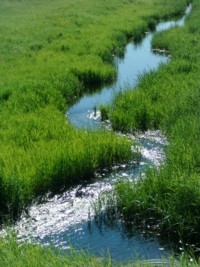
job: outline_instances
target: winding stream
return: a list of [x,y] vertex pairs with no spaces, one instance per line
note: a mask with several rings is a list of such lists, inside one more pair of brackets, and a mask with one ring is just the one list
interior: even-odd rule
[[[163,257],[171,253],[170,247],[166,244],[160,241],[158,237],[146,235],[146,232],[140,233],[136,231],[132,236],[125,232],[120,224],[112,227],[103,226],[99,228],[95,222],[92,205],[98,197],[100,193],[111,189],[116,182],[120,179],[131,180],[136,179],[140,175],[144,175],[144,171],[147,164],[151,166],[159,166],[163,161],[165,157],[163,149],[167,143],[166,139],[160,131],[149,131],[143,134],[139,134],[135,136],[129,135],[129,138],[136,140],[141,144],[142,159],[140,163],[130,162],[123,165],[113,166],[111,170],[106,170],[101,173],[96,173],[93,181],[76,186],[60,194],[52,196],[48,193],[42,202],[38,203],[33,203],[27,213],[22,214],[20,219],[15,223],[14,228],[19,239],[28,242],[41,242],[46,245],[52,244],[64,250],[68,250],[71,245],[77,249],[90,249],[91,253],[100,256],[108,251],[113,259],[120,260],[126,260],[135,255],[148,259]],[[183,26],[186,18],[192,8],[189,6],[186,11],[185,15],[178,21],[161,22],[156,26],[156,31],[147,33],[140,45],[130,43],[126,46],[124,59],[115,58],[115,62],[119,73],[116,82],[111,86],[103,88],[100,92],[83,96],[78,103],[71,107],[66,115],[70,121],[75,127],[84,128],[95,128],[101,126],[100,116],[93,117],[93,109],[101,104],[109,103],[112,99],[115,92],[119,90],[123,90],[127,84],[132,87],[136,86],[138,76],[146,71],[158,68],[159,64],[163,63],[167,63],[169,59],[165,53],[155,54],[151,48],[151,41],[155,33],[168,29],[175,26]],[[3,234],[7,230],[2,230]]]
[[126,89],[127,87],[132,88],[136,86],[138,80],[138,76],[150,71],[158,68],[160,64],[164,64],[168,62],[169,58],[164,50],[153,51],[151,47],[151,42],[153,37],[156,33],[161,32],[176,26],[180,27],[184,25],[185,20],[187,16],[190,12],[192,8],[190,4],[186,10],[186,11],[184,16],[179,20],[175,21],[161,22],[156,26],[156,30],[153,32],[147,32],[145,37],[140,44],[136,44],[132,42],[127,45],[125,49],[124,57],[123,59],[115,58],[115,64],[118,71],[117,78],[115,82],[111,86],[105,87],[99,92],[88,94],[84,96],[74,105],[67,111],[66,115],[70,121],[75,127],[80,128],[86,128],[91,129],[96,128],[101,126],[101,119],[98,112],[96,117],[93,117],[94,107],[98,108],[101,104],[107,104],[111,102],[116,92]]

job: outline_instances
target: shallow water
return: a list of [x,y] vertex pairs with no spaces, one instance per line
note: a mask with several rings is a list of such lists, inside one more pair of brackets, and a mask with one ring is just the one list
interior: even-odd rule
[[[133,161],[122,165],[113,166],[111,170],[106,170],[96,174],[92,182],[83,183],[64,192],[53,196],[50,193],[45,196],[42,202],[32,204],[27,213],[22,214],[20,219],[15,223],[14,228],[20,241],[35,242],[41,242],[46,245],[52,244],[64,250],[68,250],[71,245],[77,249],[82,249],[86,250],[89,248],[91,253],[100,256],[108,251],[113,259],[118,260],[127,260],[136,255],[145,259],[160,258],[169,255],[171,251],[169,246],[159,240],[159,236],[147,236],[145,232],[139,234],[136,230],[132,235],[125,231],[120,223],[112,227],[104,225],[98,226],[94,219],[94,212],[92,208],[93,203],[97,200],[100,193],[107,191],[113,188],[114,184],[121,179],[126,180],[135,180],[141,175],[145,175],[145,169],[147,165],[159,167],[165,159],[164,148],[168,142],[160,131],[149,131],[145,133],[127,136],[131,139],[138,141],[141,145],[141,150],[142,158],[139,164]],[[191,11],[191,5],[187,10],[185,15],[179,21],[162,22],[158,24],[154,33],[147,33],[140,45],[129,43],[125,50],[125,54],[123,59],[115,59],[116,66],[118,69],[118,76],[115,84],[109,87],[105,87],[99,92],[89,95],[83,96],[80,101],[70,108],[66,115],[70,121],[75,127],[92,129],[97,127],[101,127],[100,113],[95,117],[93,113],[93,108],[111,101],[116,91],[122,90],[128,85],[132,87],[136,85],[138,76],[146,71],[158,68],[159,64],[163,63],[167,63],[169,59],[166,55],[166,53],[156,54],[151,50],[151,41],[155,32],[163,31],[173,26],[183,26],[186,16]],[[1,232],[2,235],[6,233],[5,228]]]

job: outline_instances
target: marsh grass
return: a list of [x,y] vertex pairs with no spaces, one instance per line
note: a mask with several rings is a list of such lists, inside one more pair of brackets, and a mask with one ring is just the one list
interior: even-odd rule
[[[68,254],[61,252],[57,249],[52,247],[43,247],[39,245],[27,244],[17,244],[15,237],[7,237],[3,240],[0,240],[0,265],[3,266],[15,267],[26,266],[34,267],[39,266],[50,266],[55,267],[60,266],[104,266],[102,258],[93,257],[87,252],[77,252],[71,248]],[[107,264],[106,266],[112,266]]]
[[184,244],[188,243],[191,245],[195,244],[197,251],[200,244],[200,178],[199,174],[200,158],[200,119],[199,61],[200,63],[199,54],[200,45],[199,34],[200,22],[199,18],[200,6],[199,1],[194,0],[192,12],[188,18],[185,27],[172,29],[162,33],[158,33],[153,42],[153,47],[165,49],[169,50],[172,57],[171,61],[167,65],[163,65],[156,71],[145,74],[138,84],[138,90],[128,90],[117,95],[112,106],[108,112],[108,116],[111,121],[113,128],[125,132],[152,129],[161,129],[167,136],[169,143],[166,149],[166,160],[164,165],[158,170],[149,170],[146,174],[146,179],[142,178],[135,182],[125,183],[121,182],[115,188],[117,203],[120,212],[126,221],[138,221],[142,224],[144,220],[150,225],[152,219],[153,227],[157,225],[159,230],[165,238],[170,238],[178,242],[180,239]]
[[61,251],[53,247],[43,247],[39,245],[27,244],[17,244],[15,236],[12,235],[0,240],[0,265],[7,267],[22,267],[26,266],[31,267],[41,266],[39,267],[48,266],[53,267],[74,266],[93,267],[91,266],[102,267],[112,267],[110,266],[121,267],[123,266],[128,267],[153,267],[157,266],[186,267],[188,266],[195,267],[199,266],[197,261],[196,261],[188,255],[182,254],[179,258],[175,257],[172,257],[168,259],[150,260],[141,260],[136,257],[126,263],[113,261],[109,255],[108,256],[96,257],[91,255],[88,251],[86,252],[81,251],[77,252],[72,248],[69,249],[68,253]]
[[[17,123],[19,132],[9,132],[2,148],[1,155],[1,164],[5,167],[1,169],[2,177],[2,184],[1,205],[5,210],[7,206],[12,205],[12,210],[19,209],[14,205],[18,205],[22,208],[24,203],[28,202],[34,197],[47,191],[55,189],[61,186],[74,183],[78,181],[90,179],[94,174],[95,170],[109,166],[121,161],[130,159],[132,153],[130,149],[131,144],[128,140],[117,137],[116,134],[103,132],[92,133],[84,131],[75,131],[71,126],[66,124],[64,117],[60,114],[47,109],[45,119],[44,112],[38,115],[37,119],[29,116],[26,122],[18,117]],[[9,134],[16,141],[12,143],[5,142],[10,139]],[[60,125],[60,129],[55,129],[54,124]],[[41,129],[40,125],[46,125],[47,129]],[[48,125],[43,121],[48,118]]]
[[59,0],[55,2],[51,0],[43,1],[21,1],[15,0],[10,2],[2,0],[0,4],[0,26],[1,30],[0,45],[1,56],[0,61],[0,188],[0,202],[1,214],[9,213],[16,214],[37,195],[61,186],[66,186],[74,181],[91,178],[95,170],[131,158],[131,145],[129,141],[107,132],[92,133],[74,130],[64,118],[63,111],[81,96],[83,92],[87,90],[86,85],[93,87],[104,82],[114,79],[116,72],[112,55],[121,51],[128,38],[137,38],[145,32],[149,27],[153,27],[155,18],[163,17],[182,11],[184,7],[184,1],[178,1],[175,6],[172,0],[167,2],[163,0],[143,1],[95,1],[88,0],[81,2]]
[[[65,108],[70,106],[86,89],[86,85],[93,87],[97,84],[114,79],[116,72],[113,60],[113,54],[120,54],[128,38],[132,38],[139,41],[146,30],[154,27],[155,20],[182,12],[185,5],[185,0],[172,1],[159,0],[129,1],[94,1],[88,0],[82,1],[62,0],[54,1],[50,0],[14,1],[1,0],[0,7],[0,49],[1,53],[0,64],[0,196],[1,219],[7,213],[14,217],[37,196],[51,190],[65,186],[77,181],[91,178],[96,170],[128,159],[132,156],[130,140],[119,137],[111,132],[88,132],[83,130],[79,131],[71,127],[63,115]],[[78,254],[73,251],[69,256],[54,249],[31,245],[25,245],[17,246],[15,238],[0,240],[0,265],[5,266],[111,266],[110,258],[102,264],[102,259],[94,258],[83,253]],[[144,130],[152,125],[156,127],[164,124],[162,118],[168,121],[165,111],[158,107],[149,109],[153,101],[150,96],[146,98],[142,95],[142,103],[143,116],[138,112],[138,122],[130,126],[134,129],[141,126]],[[185,51],[183,61],[179,66],[180,72],[192,75],[193,68],[197,70],[195,62],[191,65],[185,61],[189,58],[196,59]],[[188,29],[190,35],[198,30],[192,23]],[[191,42],[198,46],[198,35]],[[190,78],[192,88],[194,88],[194,76]],[[180,114],[179,106],[174,109],[174,113]],[[196,92],[191,103],[196,103]],[[157,117],[156,123],[151,121],[155,119],[154,113]],[[150,109],[153,114],[148,119]],[[159,99],[159,95],[155,94],[155,99]],[[131,127],[124,125],[124,130]],[[141,101],[139,94],[137,102]],[[176,68],[176,62],[172,71]],[[140,266],[139,262],[134,266]]]

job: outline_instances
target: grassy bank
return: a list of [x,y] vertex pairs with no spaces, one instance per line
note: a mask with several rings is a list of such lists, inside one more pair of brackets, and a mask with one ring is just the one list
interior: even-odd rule
[[0,240],[0,265],[7,267],[20,267],[24,266],[33,267],[42,267],[46,266],[51,267],[65,267],[69,266],[94,267],[109,267],[113,266],[118,267],[153,267],[157,266],[186,267],[188,266],[195,267],[199,266],[197,261],[192,260],[188,264],[188,257],[183,255],[178,259],[172,258],[168,260],[150,261],[143,261],[136,259],[134,259],[127,263],[114,262],[109,256],[100,258],[94,257],[87,253],[74,251],[72,248],[68,253],[62,253],[55,248],[38,246],[33,245],[29,244],[18,246],[14,237],[9,237],[5,240]]
[[120,93],[116,98],[109,112],[109,117],[112,123],[114,129],[126,132],[151,129],[161,129],[167,136],[169,143],[166,149],[166,160],[164,165],[157,170],[148,170],[145,178],[141,178],[137,183],[120,183],[116,186],[115,195],[120,212],[127,222],[135,221],[143,224],[152,229],[156,229],[166,237],[185,243],[200,245],[200,138],[200,80],[199,76],[200,68],[200,58],[199,54],[200,44],[200,21],[199,17],[200,11],[200,4],[198,0],[194,0],[192,11],[186,22],[185,27],[179,28],[175,28],[166,32],[160,33],[153,39],[153,48],[161,48],[170,51],[171,57],[171,62],[164,66],[161,66],[159,70],[145,75],[140,79],[137,90],[131,90],[131,88],[124,93]]
[[184,9],[185,1],[181,0],[176,2],[163,0],[125,1],[118,0],[110,1],[93,1],[89,0],[81,1],[64,0],[22,1],[16,0],[12,1],[2,0],[0,4],[0,26],[1,30],[0,43],[0,151],[0,202],[1,214],[16,214],[37,195],[60,186],[66,186],[76,181],[91,177],[95,170],[130,158],[131,154],[130,149],[131,144],[125,139],[119,138],[115,134],[106,132],[90,133],[73,129],[65,119],[63,114],[65,109],[69,106],[89,87],[94,87],[98,84],[114,79],[116,72],[114,67],[112,54],[120,53],[128,37],[138,38],[150,27],[155,24],[156,19],[178,13]]

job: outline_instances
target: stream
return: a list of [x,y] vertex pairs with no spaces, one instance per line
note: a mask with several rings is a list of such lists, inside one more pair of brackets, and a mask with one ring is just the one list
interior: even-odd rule
[[[78,250],[85,250],[89,249],[91,253],[97,256],[107,255],[108,251],[112,259],[125,261],[130,259],[134,256],[145,259],[155,259],[167,257],[172,253],[170,245],[160,240],[158,235],[150,235],[144,232],[133,231],[131,235],[125,231],[120,223],[112,227],[104,225],[100,227],[95,222],[92,206],[98,198],[99,194],[112,189],[115,183],[121,179],[128,180],[135,180],[141,175],[145,175],[145,170],[146,166],[154,166],[158,167],[165,160],[164,148],[167,144],[167,141],[160,131],[148,131],[142,134],[129,135],[129,138],[138,141],[141,145],[142,160],[138,163],[131,161],[121,165],[114,166],[110,169],[96,174],[93,180],[73,187],[62,193],[55,195],[47,194],[42,201],[33,203],[27,212],[22,214],[20,218],[13,227],[17,234],[18,240],[29,242],[37,242],[47,245],[52,244],[67,252],[71,246]],[[159,53],[152,50],[151,45],[151,41],[155,33],[163,31],[175,26],[183,26],[186,18],[191,10],[191,4],[181,19],[176,21],[160,22],[156,27],[156,31],[146,33],[145,37],[140,44],[129,43],[125,49],[124,58],[115,58],[115,62],[118,73],[117,79],[113,85],[104,88],[100,91],[83,96],[79,101],[67,111],[66,116],[74,127],[92,129],[101,127],[101,119],[98,110],[99,105],[110,103],[116,92],[128,87],[136,87],[138,76],[153,69],[158,68],[160,64],[168,63],[169,59],[165,51]],[[94,107],[97,107],[97,113],[94,117]],[[5,234],[7,230],[3,229],[0,234]]]
[[[72,125],[78,128],[85,128],[92,129],[96,128],[101,127],[101,119],[100,114],[98,111],[99,106],[111,103],[113,98],[117,92],[125,90],[128,88],[133,88],[137,85],[138,77],[151,70],[154,70],[158,68],[160,64],[166,64],[169,60],[169,56],[167,56],[167,51],[163,50],[159,50],[153,51],[151,45],[152,38],[155,34],[166,30],[176,26],[183,27],[186,18],[190,12],[192,7],[189,5],[185,12],[185,15],[181,19],[174,21],[160,22],[156,27],[155,31],[151,32],[147,32],[145,38],[138,44],[131,42],[125,47],[124,58],[115,58],[115,65],[118,71],[116,80],[111,86],[107,86],[101,89],[101,91],[91,93],[90,95],[86,94],[74,105],[66,112],[66,115],[70,121]],[[97,110],[97,116],[94,116],[94,106]]]

